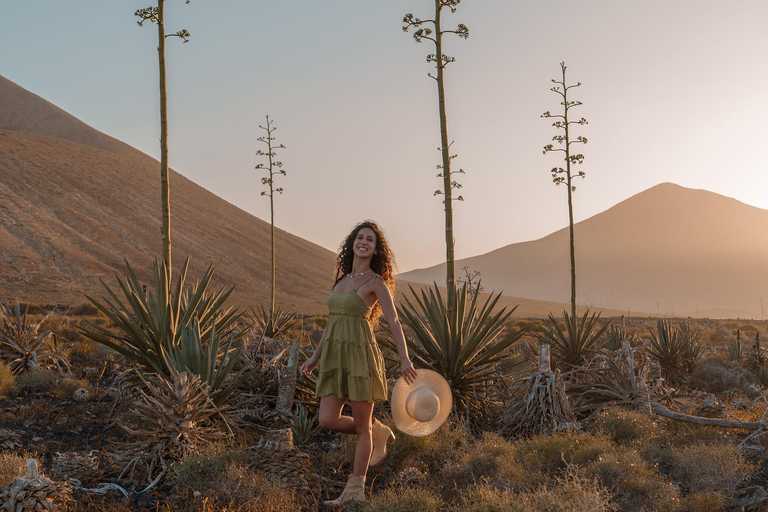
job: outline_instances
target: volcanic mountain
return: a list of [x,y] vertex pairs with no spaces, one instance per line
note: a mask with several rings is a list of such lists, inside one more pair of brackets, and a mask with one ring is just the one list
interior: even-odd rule
[[[150,281],[153,258],[161,252],[159,163],[143,153],[92,128],[57,107],[0,76],[0,295],[31,302],[76,304],[86,302],[83,293],[104,295],[99,278],[115,287],[114,274],[124,275],[126,259],[144,283]],[[210,264],[215,264],[214,287],[237,284],[233,299],[242,306],[264,304],[269,301],[270,265],[270,225],[225,201],[175,172],[170,173],[173,258],[174,270],[180,269],[187,254],[190,258],[189,278],[196,280]],[[329,291],[335,256],[331,251],[277,229],[277,302],[300,312],[322,311]]]
[[[575,225],[577,284],[577,301],[580,305],[685,316],[724,318],[763,318],[762,300],[768,296],[768,211],[708,191],[685,188],[671,183],[663,183],[638,194],[605,211]],[[502,291],[508,295],[555,302],[570,302],[569,229],[565,228],[541,239],[509,245],[485,254],[456,261],[456,268],[468,267],[481,273],[484,289]],[[401,277],[411,281],[427,283],[444,280],[445,264],[404,273]]]

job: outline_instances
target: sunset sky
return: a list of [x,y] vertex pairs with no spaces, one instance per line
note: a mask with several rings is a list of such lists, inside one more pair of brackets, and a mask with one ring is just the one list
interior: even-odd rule
[[[565,60],[570,80],[584,83],[572,95],[585,104],[574,112],[590,121],[576,132],[590,139],[584,148],[586,179],[577,183],[575,217],[580,221],[662,181],[710,190],[768,210],[768,129],[767,2],[763,0],[550,1],[464,0],[456,13],[444,16],[449,28],[463,22],[471,29],[468,41],[448,36],[444,50],[457,60],[447,68],[447,104],[454,165],[468,173],[458,177],[465,200],[454,209],[457,257],[475,256],[511,243],[540,238],[567,225],[566,189],[553,185],[549,170],[560,163],[555,154],[542,155],[542,148],[558,133],[540,113],[558,110],[558,97],[548,90]],[[276,121],[278,141],[288,146],[279,156],[289,174],[278,183],[286,190],[277,200],[277,226],[334,251],[355,222],[370,217],[385,227],[402,271],[444,262],[443,214],[437,175],[439,136],[435,82],[428,77],[431,42],[417,44],[401,28],[404,13],[431,18],[434,3],[426,0],[249,0],[205,1],[167,0],[166,31],[186,29],[193,35],[188,45],[170,38],[167,50],[171,167],[235,205],[269,221],[269,200],[260,196],[262,173],[255,170],[265,114]],[[0,75],[49,100],[90,125],[153,156],[159,157],[156,28],[137,26],[133,12],[152,0],[3,0],[0,15],[6,22],[0,34]]]

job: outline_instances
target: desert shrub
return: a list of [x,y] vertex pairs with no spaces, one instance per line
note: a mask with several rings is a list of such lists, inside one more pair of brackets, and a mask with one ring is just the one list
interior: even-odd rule
[[593,432],[600,432],[611,437],[617,442],[623,444],[630,444],[646,440],[658,434],[659,428],[652,418],[644,414],[638,412],[617,407],[609,407],[598,412],[588,424],[588,429]]
[[86,342],[75,342],[70,349],[70,362],[73,363],[86,364],[94,361],[97,357],[99,353],[98,349],[94,344]]
[[10,393],[14,388],[15,384],[15,378],[13,373],[11,369],[4,361],[0,360],[0,396],[6,395]]
[[690,492],[709,493],[720,492],[727,496],[732,496],[747,470],[742,450],[738,445],[727,443],[698,443],[687,446],[681,447],[673,447],[670,452],[674,478],[679,482],[682,487]]
[[644,461],[634,449],[628,447],[624,447],[603,455],[586,467],[586,473],[590,478],[594,478],[612,492],[614,501],[622,512],[657,510],[662,511],[673,510],[679,500],[678,494],[674,487]]
[[171,486],[179,493],[189,489],[196,490],[206,487],[222,473],[224,469],[233,463],[246,462],[247,454],[238,451],[225,443],[214,443],[197,452],[186,456],[171,466],[168,480]]
[[540,512],[581,512],[585,511],[598,512],[609,512],[618,510],[611,501],[610,494],[606,489],[594,481],[575,475],[572,471],[568,471],[551,486],[542,486],[536,490],[510,497],[508,508],[496,509],[475,508],[470,510],[484,511],[525,512],[535,511]]
[[676,512],[700,512],[704,511],[711,512],[720,512],[732,509],[727,506],[726,498],[716,493],[694,493],[682,499]]
[[72,399],[75,392],[79,389],[85,389],[88,393],[89,396],[93,396],[93,388],[86,380],[67,377],[55,383],[51,389],[51,393],[54,397],[67,400]]
[[90,303],[82,303],[72,307],[69,311],[69,315],[84,316],[98,316],[98,310]]
[[517,460],[527,471],[549,473],[566,469],[568,464],[583,465],[599,459],[606,453],[614,450],[615,446],[607,436],[600,434],[585,434],[574,431],[562,431],[555,434],[534,436],[529,439],[515,442]]
[[711,334],[709,340],[711,345],[716,346],[727,346],[728,343],[736,340],[735,329],[736,328],[732,329],[725,325],[721,324],[722,325],[718,326],[713,334]]
[[725,391],[734,389],[745,390],[753,383],[753,377],[737,361],[728,361],[715,357],[711,357],[701,362],[693,372],[688,383],[690,387],[703,390],[712,393],[721,393]]
[[[516,447],[497,434],[485,433],[481,439],[465,452],[459,461],[445,468],[437,484],[442,486],[441,492],[446,496],[459,495],[463,496],[475,482],[482,482],[485,486],[480,486],[474,490],[480,494],[485,493],[487,488],[511,490],[532,489],[548,477],[520,464],[516,459]],[[501,498],[488,495],[489,503]]]
[[382,492],[374,496],[362,506],[361,512],[437,512],[444,509],[444,501],[433,491],[424,488],[412,486],[406,487],[394,486],[390,486]]
[[48,391],[53,385],[57,378],[57,375],[53,372],[45,370],[37,370],[35,371],[26,372],[18,376],[16,382],[17,388],[21,391],[28,391],[34,393],[39,393]]
[[18,479],[21,471],[24,475],[26,468],[26,459],[22,456],[8,452],[0,453],[0,491]]

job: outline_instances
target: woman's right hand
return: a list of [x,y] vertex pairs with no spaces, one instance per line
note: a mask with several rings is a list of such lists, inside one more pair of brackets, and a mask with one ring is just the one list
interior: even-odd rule
[[310,375],[318,363],[319,357],[315,357],[315,353],[303,363],[300,370],[302,375],[306,376]]

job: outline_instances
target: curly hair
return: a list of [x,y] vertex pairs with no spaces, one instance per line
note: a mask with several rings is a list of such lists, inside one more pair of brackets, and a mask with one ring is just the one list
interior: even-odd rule
[[[374,221],[366,220],[357,224],[345,239],[340,246],[334,273],[334,283],[333,288],[348,274],[352,272],[352,268],[354,257],[353,244],[360,230],[364,228],[370,228],[376,234],[376,246],[370,264],[372,270],[381,277],[390,292],[394,294],[394,275],[396,267],[394,256],[385,237],[382,229]],[[373,325],[381,314],[381,307],[378,302],[373,306],[370,320]]]

